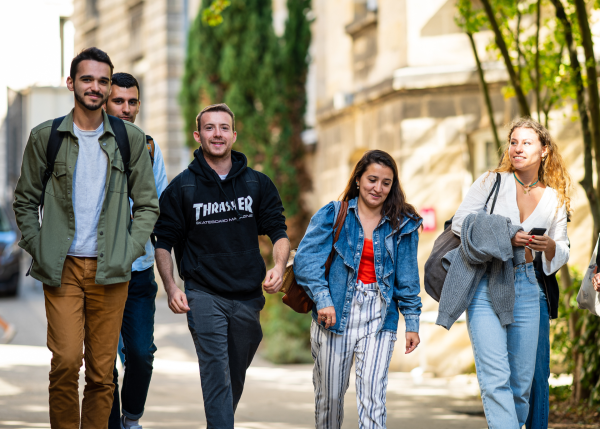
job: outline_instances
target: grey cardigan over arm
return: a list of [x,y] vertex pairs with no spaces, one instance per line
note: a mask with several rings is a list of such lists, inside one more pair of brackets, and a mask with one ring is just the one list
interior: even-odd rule
[[476,214],[471,214],[466,217],[461,227],[461,243],[459,247],[447,253],[442,260],[443,266],[448,271],[441,294],[437,324],[449,329],[458,318],[468,307],[484,274],[488,272],[490,296],[493,308],[503,326],[514,322],[513,312],[515,299],[514,278],[514,267],[525,262],[524,247],[512,247],[511,240],[522,227],[518,225],[513,225],[509,218],[498,215],[490,215],[482,211]]

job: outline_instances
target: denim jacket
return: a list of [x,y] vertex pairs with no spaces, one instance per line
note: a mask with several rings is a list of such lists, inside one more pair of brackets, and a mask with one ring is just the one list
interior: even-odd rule
[[[356,286],[364,239],[364,234],[357,211],[357,197],[349,202],[348,213],[338,240],[335,246],[336,253],[329,273],[329,282],[325,275],[325,263],[331,250],[334,236],[333,228],[341,203],[336,201],[328,204],[319,210],[312,218],[306,233],[299,246],[294,259],[294,272],[297,283],[304,287],[309,296],[315,303],[312,313],[313,319],[317,322],[317,310],[330,306],[334,307],[336,314],[336,324],[328,329],[333,332],[339,334],[343,333],[346,327]],[[378,330],[397,332],[399,310],[405,318],[407,332],[418,332],[421,309],[420,286],[417,257],[418,239],[418,229],[422,221],[416,221],[408,217],[402,219],[398,230],[393,231],[387,215],[380,222],[373,232],[372,238],[375,261],[375,271],[379,287],[385,300],[385,306],[382,312],[385,316]]]

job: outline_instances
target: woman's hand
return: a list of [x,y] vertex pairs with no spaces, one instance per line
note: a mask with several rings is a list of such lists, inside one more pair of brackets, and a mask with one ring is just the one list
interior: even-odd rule
[[336,315],[335,310],[333,306],[328,306],[330,307],[325,307],[317,311],[318,315],[317,320],[319,324],[325,322],[324,328],[328,328],[336,324]]
[[600,292],[600,273],[596,275],[598,267],[597,266],[594,270],[595,275],[593,276],[592,281],[593,286],[595,290],[595,291]]
[[405,354],[408,354],[415,350],[419,343],[420,343],[420,339],[418,333],[414,332],[406,332],[406,349]]
[[[554,254],[556,248],[556,244],[554,240],[546,235],[541,236],[532,236],[529,242],[529,246],[532,250],[546,252],[546,253],[550,252]],[[547,259],[552,259],[547,257],[546,254]]]
[[512,246],[517,247],[523,247],[529,244],[531,238],[528,234],[521,230],[520,232],[519,230],[511,240]]

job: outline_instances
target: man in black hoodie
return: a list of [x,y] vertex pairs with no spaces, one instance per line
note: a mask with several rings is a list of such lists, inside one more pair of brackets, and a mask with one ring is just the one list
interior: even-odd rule
[[[242,393],[246,372],[262,338],[259,314],[265,302],[261,287],[264,278],[264,290],[271,295],[279,290],[290,249],[281,199],[275,186],[267,176],[249,168],[244,154],[231,150],[237,137],[233,112],[224,103],[206,107],[197,117],[198,131],[194,131],[194,139],[202,145],[194,154],[194,159],[187,169],[176,177],[163,192],[160,201],[161,214],[154,230],[156,237],[156,262],[166,290],[170,309],[175,313],[187,313],[188,325],[193,338],[198,356],[207,425],[208,429],[234,429],[234,413]],[[268,235],[272,242],[275,267],[267,272],[259,248],[258,235]],[[171,251],[174,247],[180,277],[185,281],[185,294],[177,287],[174,280]]]

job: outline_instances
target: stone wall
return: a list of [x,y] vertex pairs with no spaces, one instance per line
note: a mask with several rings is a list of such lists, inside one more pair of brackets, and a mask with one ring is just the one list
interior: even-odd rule
[[[163,152],[168,178],[171,179],[185,168],[190,160],[190,151],[184,147],[183,123],[178,102],[178,98],[185,55],[185,42],[189,20],[196,16],[199,3],[182,0],[75,0],[73,19],[77,31],[76,44],[76,53],[89,46],[95,46],[107,52],[115,66],[115,72],[124,71],[132,74],[140,81],[142,106],[136,124],[153,136]],[[95,9],[89,5],[95,4]]]

